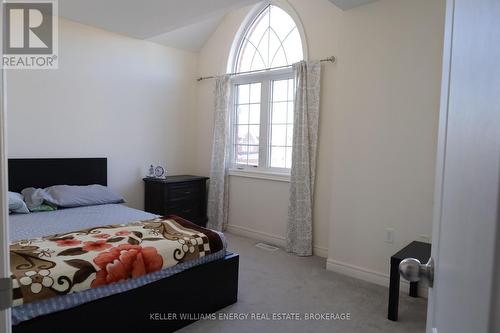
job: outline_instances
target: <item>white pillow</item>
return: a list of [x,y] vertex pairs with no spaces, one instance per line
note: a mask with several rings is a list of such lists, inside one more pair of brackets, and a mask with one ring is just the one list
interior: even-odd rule
[[25,214],[30,212],[29,211],[26,204],[23,199],[23,197],[20,193],[12,192],[8,191],[9,207],[9,213],[21,213]]
[[113,192],[104,186],[95,184],[96,185],[80,186],[58,185],[49,187],[44,189],[27,188],[22,191],[28,207],[31,211],[44,203],[54,206],[64,208],[109,204],[121,203],[125,202],[123,197]]

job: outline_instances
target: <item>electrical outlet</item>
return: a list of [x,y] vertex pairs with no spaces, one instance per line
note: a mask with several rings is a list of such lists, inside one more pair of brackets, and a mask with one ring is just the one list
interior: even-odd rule
[[383,240],[387,243],[393,244],[394,242],[394,231],[396,231],[392,228],[386,228],[385,240]]

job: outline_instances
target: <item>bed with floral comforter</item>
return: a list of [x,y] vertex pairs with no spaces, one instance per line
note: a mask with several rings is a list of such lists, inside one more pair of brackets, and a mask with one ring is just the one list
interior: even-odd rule
[[14,306],[111,285],[163,270],[181,263],[192,261],[222,250],[224,245],[219,233],[201,227],[176,216],[154,218],[129,224],[98,226],[66,233],[16,241],[10,245],[11,272],[14,286]]

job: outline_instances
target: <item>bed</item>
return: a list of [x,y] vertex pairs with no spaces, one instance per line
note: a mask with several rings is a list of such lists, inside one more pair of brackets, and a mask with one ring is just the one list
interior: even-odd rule
[[[94,330],[100,331],[109,330],[127,332],[134,332],[141,330],[151,332],[170,332],[187,325],[194,321],[237,301],[239,255],[227,252],[223,235],[219,235],[225,244],[222,249],[191,261],[186,261],[154,273],[101,288],[53,297],[49,299],[20,305],[13,308],[13,333],[56,331],[64,329],[76,332]],[[127,207],[121,204],[102,205],[64,209],[51,212],[34,213],[23,215],[11,215],[9,219],[11,241],[69,232],[82,229],[108,225],[122,225],[136,221],[160,219],[155,215]],[[107,160],[103,158],[79,158],[75,159],[9,159],[9,191],[19,192],[26,187],[45,187],[62,184],[71,185],[87,185],[94,184],[107,185]]]

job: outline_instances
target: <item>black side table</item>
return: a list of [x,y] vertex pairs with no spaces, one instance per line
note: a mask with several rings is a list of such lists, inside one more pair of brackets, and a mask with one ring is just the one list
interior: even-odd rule
[[[426,263],[429,259],[431,255],[431,244],[417,241],[413,241],[408,245],[391,257],[390,262],[391,267],[390,272],[389,300],[388,309],[388,319],[394,321],[398,321],[398,314],[399,296],[400,282],[399,265],[401,261],[407,258],[413,258],[417,259],[422,263]],[[412,297],[418,297],[418,282],[411,282],[410,285],[409,295]]]

